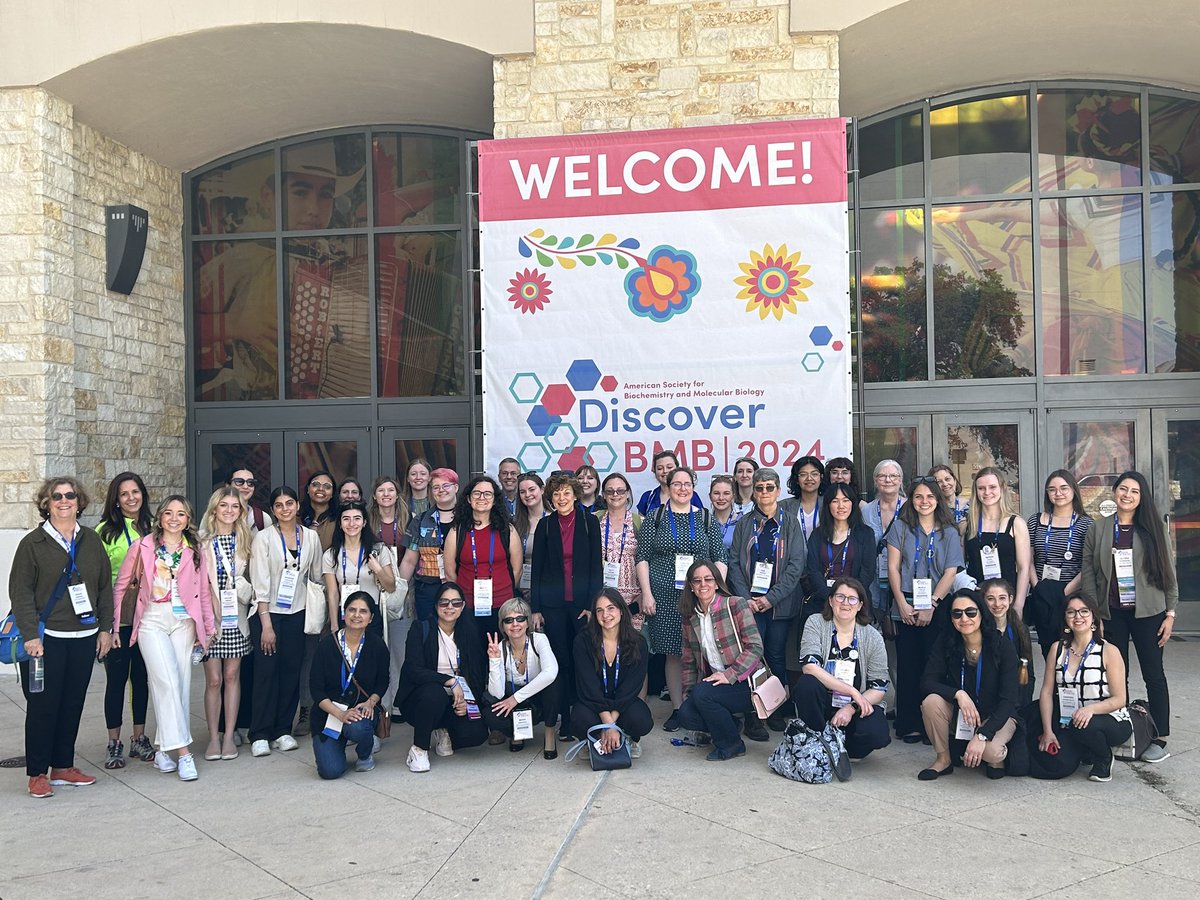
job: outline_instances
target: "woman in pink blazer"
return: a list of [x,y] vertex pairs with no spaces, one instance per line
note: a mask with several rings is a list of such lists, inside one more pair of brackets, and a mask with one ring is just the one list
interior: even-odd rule
[[[165,498],[157,509],[153,531],[133,544],[121,567],[114,592],[117,616],[130,583],[137,582],[137,598],[132,623],[131,644],[138,644],[145,662],[157,726],[155,765],[161,772],[178,772],[181,781],[195,781],[198,775],[190,747],[190,689],[193,648],[206,648],[217,634],[204,555],[199,552],[200,545],[193,519],[192,509],[185,497],[174,495]],[[168,754],[176,750],[178,762]]]

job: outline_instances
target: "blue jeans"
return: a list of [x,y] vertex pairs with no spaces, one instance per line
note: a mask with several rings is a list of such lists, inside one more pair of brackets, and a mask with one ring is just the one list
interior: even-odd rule
[[357,759],[364,760],[372,755],[375,726],[374,720],[363,719],[353,723],[344,723],[340,738],[330,738],[322,733],[314,733],[312,740],[314,756],[319,776],[323,779],[331,780],[341,777],[347,769],[346,746],[348,742],[356,742]]
[[751,707],[750,689],[747,682],[740,681],[734,684],[715,684],[701,680],[694,686],[676,714],[679,722],[685,729],[708,732],[711,736],[714,744],[720,750],[732,750],[739,742],[739,726],[733,714],[747,712]]
[[431,621],[436,615],[436,598],[441,582],[417,577],[413,579],[414,607],[417,621]]
[[[769,611],[755,614],[756,623],[763,641],[764,651],[764,658],[772,674],[778,677],[782,684],[787,685],[789,681],[787,670],[786,654],[789,632],[793,619],[775,619]],[[780,708],[777,712],[785,715],[793,709],[790,698]]]

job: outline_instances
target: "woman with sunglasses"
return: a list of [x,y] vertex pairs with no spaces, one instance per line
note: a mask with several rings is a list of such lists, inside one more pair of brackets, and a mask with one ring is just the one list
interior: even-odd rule
[[933,478],[926,476],[915,479],[910,485],[907,502],[901,507],[888,537],[888,579],[893,604],[892,615],[896,631],[897,700],[895,723],[896,734],[906,743],[918,743],[933,737],[923,732],[920,710],[922,674],[931,655],[942,621],[934,622],[934,614],[939,604],[951,591],[957,571],[963,566],[962,546],[950,512]]
[[1018,616],[1023,616],[1025,600],[1028,591],[1032,557],[1028,529],[1024,520],[1015,513],[1012,492],[1002,471],[994,467],[986,467],[979,470],[973,478],[970,506],[965,533],[964,554],[967,573],[979,584],[988,579],[1003,578],[1015,587],[1014,605]]
[[601,489],[606,508],[598,515],[601,531],[604,587],[617,589],[633,612],[635,628],[640,631],[645,619],[640,612],[640,601],[644,591],[649,592],[649,582],[642,583],[636,570],[637,548],[637,533],[643,521],[642,516],[632,508],[632,489],[624,474],[613,472],[604,478]]
[[869,626],[868,598],[864,585],[854,577],[841,575],[832,580],[820,615],[810,616],[804,625],[800,653],[802,673],[795,690],[796,714],[811,729],[820,732],[828,721],[845,732],[846,752],[853,759],[862,759],[875,750],[886,747],[891,741],[883,703],[889,683],[887,652],[881,633]]
[[512,598],[502,606],[499,613],[501,633],[488,635],[488,674],[487,691],[481,706],[490,730],[502,732],[509,738],[509,751],[518,752],[524,748],[524,738],[516,738],[516,713],[528,713],[530,730],[536,720],[544,722],[544,759],[551,760],[558,756],[554,729],[559,712],[558,691],[559,664],[547,636],[531,629],[531,613],[529,605],[521,598]]
[[1132,724],[1126,702],[1126,669],[1123,657],[1114,645],[1105,641],[1096,605],[1082,594],[1074,594],[1066,601],[1060,638],[1052,644],[1050,656],[1055,671],[1044,680],[1039,700],[1042,728],[1037,748],[1044,753],[1057,754],[1064,741],[1074,743],[1093,763],[1088,779],[1098,782],[1111,781],[1113,748],[1125,743],[1132,733]]
[[[42,482],[34,501],[43,523],[23,537],[15,550],[9,580],[9,595],[13,615],[30,659],[18,664],[25,701],[25,751],[29,796],[39,799],[54,796],[53,785],[84,786],[95,784],[95,778],[76,769],[74,757],[77,733],[96,657],[105,658],[112,643],[114,604],[110,561],[98,536],[91,529],[78,525],[78,517],[86,508],[90,498],[73,477],[54,477]],[[42,668],[42,691],[30,690],[31,669]]]
[[1146,479],[1139,471],[1123,472],[1113,488],[1117,512],[1099,519],[1086,535],[1081,575],[1081,592],[1097,605],[1107,640],[1117,647],[1128,669],[1128,644],[1133,641],[1148,696],[1150,711],[1158,730],[1158,737],[1140,758],[1144,762],[1158,763],[1169,757],[1165,744],[1171,728],[1169,689],[1163,665],[1164,648],[1172,633],[1180,593],[1168,536]]
[[989,611],[976,592],[964,589],[955,593],[949,602],[951,629],[944,633],[934,646],[920,686],[925,698],[921,705],[922,718],[936,755],[932,765],[918,773],[918,780],[930,781],[953,773],[955,764],[951,752],[951,740],[956,751],[961,748],[962,765],[973,768],[984,764],[989,780],[1005,776],[1004,762],[1017,725],[1015,717],[1018,694],[1018,659],[1012,643],[1002,638]]
[[1022,705],[1032,700],[1035,680],[1031,639],[1028,629],[1015,610],[1013,602],[1014,591],[1011,585],[1003,579],[988,579],[980,586],[980,590],[999,631],[1013,646],[1019,661],[1018,680],[1019,688],[1019,701]]
[[1094,521],[1086,514],[1074,475],[1068,469],[1059,469],[1048,475],[1044,488],[1043,511],[1030,517],[1027,522],[1032,552],[1030,575],[1031,588],[1027,598],[1025,618],[1036,628],[1043,660],[1059,631],[1065,597],[1079,591],[1086,536]]
[[728,557],[719,526],[707,510],[695,510],[692,505],[696,475],[691,469],[680,467],[671,471],[667,485],[670,492],[669,502],[646,517],[638,534],[638,574],[649,581],[651,592],[642,596],[641,609],[648,617],[650,645],[654,653],[664,653],[666,679],[673,711],[662,727],[667,731],[676,731],[680,727],[676,713],[682,702],[682,622],[678,609],[679,592],[685,584],[687,570],[696,559],[713,560],[724,577]]
[[714,564],[701,559],[691,565],[679,601],[679,612],[684,624],[684,638],[682,659],[684,702],[677,713],[681,727],[711,735],[714,748],[707,756],[707,761],[724,761],[745,755],[746,746],[739,736],[739,724],[735,716],[744,715],[747,720],[758,719],[752,707],[750,678],[764,666],[762,641],[748,600],[735,596]]
[[875,620],[890,631],[892,626],[883,620],[888,617],[891,604],[891,594],[888,578],[888,537],[895,526],[897,515],[906,500],[902,492],[902,469],[899,463],[892,459],[883,459],[876,464],[873,474],[875,499],[869,502],[865,500],[860,501],[860,510],[864,524],[871,528],[876,542],[876,572],[866,584],[871,594],[871,602]]
[[247,525],[250,529],[252,537],[272,524],[272,520],[269,513],[254,502],[257,488],[259,483],[252,471],[245,468],[233,470],[226,482],[226,486],[236,488],[242,497],[246,512],[245,516]]
[[[647,676],[649,652],[644,639],[633,627],[631,614],[619,592],[605,587],[593,601],[593,616],[575,639],[573,650],[575,682],[578,698],[572,709],[572,729],[574,734],[586,737],[589,729],[599,724],[617,724],[629,739],[631,758],[641,757],[640,739],[653,728],[653,718],[648,706],[639,695]],[[615,729],[604,729],[599,738],[607,753],[620,745],[620,735]]]
[[752,457],[740,457],[735,462],[733,469],[734,492],[733,507],[735,515],[740,518],[754,508],[753,478],[754,474],[759,468],[758,464]]
[[338,779],[347,771],[346,750],[348,743],[356,744],[356,772],[366,772],[375,769],[374,751],[375,725],[381,701],[389,680],[389,654],[383,641],[370,626],[375,615],[372,598],[364,591],[355,591],[347,597],[344,608],[344,624],[320,639],[310,678],[310,689],[314,702],[312,717],[313,750],[318,776],[324,780]]
[[320,470],[310,475],[305,488],[305,494],[300,503],[299,517],[301,524],[316,531],[319,536],[322,549],[327,550],[331,545],[337,519],[337,483],[330,473]]
[[413,728],[413,743],[407,755],[406,765],[414,774],[430,770],[429,751],[431,747],[442,757],[452,756],[455,750],[478,746],[488,738],[488,728],[480,708],[486,685],[487,669],[472,617],[463,613],[467,604],[463,589],[453,582],[444,582],[438,591],[435,603],[436,619],[414,624],[407,636],[405,659],[395,702]]
[[[139,648],[130,644],[134,604],[127,604],[123,610],[124,622],[117,623],[122,647],[111,649],[104,659],[106,682],[104,706],[108,739],[104,768],[112,770],[124,767],[123,746],[120,737],[126,685],[130,686],[132,723],[129,756],[146,761],[153,759],[154,750],[144,731],[149,695],[145,665]],[[130,546],[152,528],[147,491],[140,476],[132,472],[122,472],[110,482],[100,522],[96,530],[109,557],[114,583]]]

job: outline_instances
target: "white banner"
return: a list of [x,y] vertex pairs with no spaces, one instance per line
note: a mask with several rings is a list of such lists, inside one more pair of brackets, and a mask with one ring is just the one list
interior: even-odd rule
[[730,473],[738,456],[786,471],[801,456],[851,455],[851,397],[844,121],[835,119],[663,131],[484,142],[480,144],[481,233],[483,306],[485,465],[494,474],[502,457],[515,456],[524,470],[542,473],[591,463],[601,473],[624,471],[638,492],[653,485],[650,460],[658,449],[672,449],[702,476],[697,492],[705,497],[709,474]]

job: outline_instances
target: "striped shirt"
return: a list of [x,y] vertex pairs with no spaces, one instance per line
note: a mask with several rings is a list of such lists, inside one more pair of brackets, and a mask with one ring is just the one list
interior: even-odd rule
[[[1061,581],[1065,583],[1070,581],[1080,574],[1082,563],[1084,537],[1093,523],[1092,517],[1084,515],[1076,519],[1073,535],[1069,527],[1056,526],[1049,529],[1048,553],[1047,549],[1047,526],[1041,523],[1041,514],[1036,514],[1028,518],[1027,523],[1032,547],[1035,572],[1040,579],[1046,562],[1061,569]],[[1064,553],[1068,550],[1068,536],[1070,536],[1071,559],[1064,559]]]

